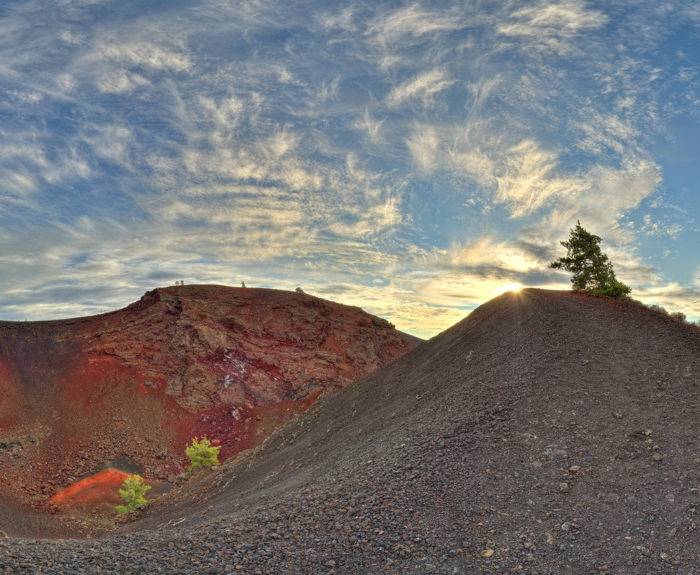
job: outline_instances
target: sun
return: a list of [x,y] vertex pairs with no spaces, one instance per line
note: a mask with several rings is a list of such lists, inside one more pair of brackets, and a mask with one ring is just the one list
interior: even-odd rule
[[520,290],[524,287],[522,284],[518,283],[511,283],[503,286],[501,293],[511,292],[516,293],[520,292]]

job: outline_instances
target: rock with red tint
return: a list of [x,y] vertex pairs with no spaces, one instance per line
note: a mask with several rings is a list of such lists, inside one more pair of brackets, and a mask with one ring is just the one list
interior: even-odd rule
[[125,309],[94,317],[44,322],[0,322],[0,478],[9,496],[25,501],[44,501],[64,487],[102,468],[107,461],[126,456],[138,464],[147,477],[164,479],[183,470],[184,447],[194,435],[220,441],[222,459],[257,445],[276,428],[310,406],[322,394],[339,388],[378,369],[412,349],[419,341],[394,329],[388,322],[359,310],[303,294],[275,290],[195,285],[155,289]]

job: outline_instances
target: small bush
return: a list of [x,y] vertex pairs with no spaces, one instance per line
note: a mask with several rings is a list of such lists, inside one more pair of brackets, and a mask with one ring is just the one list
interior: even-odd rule
[[651,304],[647,306],[648,308],[659,313],[662,313],[668,315],[668,311],[662,306],[658,304]]
[[626,297],[631,291],[630,287],[623,283],[613,278],[608,285],[603,288],[594,289],[588,290],[591,294],[599,296],[604,296],[616,298]]
[[116,511],[121,514],[129,513],[146,506],[149,502],[146,498],[146,494],[151,488],[140,475],[132,475],[125,479],[121,487],[118,492],[124,504],[115,506]]
[[671,317],[681,322],[686,323],[691,323],[687,321],[687,317],[683,312],[677,311],[679,312],[674,312],[669,314],[670,316]]
[[212,468],[219,465],[219,458],[220,446],[213,446],[208,438],[202,438],[201,440],[197,438],[193,438],[191,443],[185,450],[186,454],[190,461],[190,470],[205,468]]
[[662,306],[658,304],[650,304],[645,306],[658,313],[663,314],[672,318],[679,322],[687,325],[700,327],[700,321],[693,321],[688,319],[685,313],[678,311],[674,312],[670,312]]

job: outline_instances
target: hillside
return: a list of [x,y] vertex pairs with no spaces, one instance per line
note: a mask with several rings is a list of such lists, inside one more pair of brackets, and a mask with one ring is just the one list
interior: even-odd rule
[[323,573],[562,574],[687,575],[700,569],[697,521],[699,455],[697,439],[700,336],[698,330],[630,302],[601,299],[570,292],[527,290],[502,295],[477,309],[463,321],[360,382],[324,398],[253,451],[172,491],[120,532],[95,541],[0,541],[0,571],[57,573],[98,568],[104,573]]
[[51,496],[53,503],[81,503],[74,496],[62,498],[60,490],[108,466],[140,471],[153,480],[166,482],[182,471],[185,444],[194,436],[207,436],[221,440],[223,459],[256,445],[278,426],[305,409],[323,393],[336,390],[386,364],[415,347],[417,340],[395,330],[388,322],[359,310],[300,293],[261,289],[195,285],[156,289],[125,309],[99,316],[50,322],[0,322],[0,479],[5,486],[2,496],[44,507]]

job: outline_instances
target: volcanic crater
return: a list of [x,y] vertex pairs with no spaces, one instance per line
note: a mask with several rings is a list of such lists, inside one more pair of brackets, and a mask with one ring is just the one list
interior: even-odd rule
[[[95,517],[112,515],[118,487],[129,472],[140,472],[154,484],[157,493],[167,490],[183,472],[184,447],[194,437],[209,437],[220,444],[222,460],[254,447],[278,427],[306,409],[323,394],[336,390],[411,351],[419,340],[394,329],[392,325],[357,308],[341,305],[298,292],[205,285],[156,288],[125,309],[93,317],[45,322],[0,322],[0,481],[3,501],[57,515],[63,520],[61,534],[85,534],[101,528]],[[30,535],[34,527],[28,523],[21,532]]]

